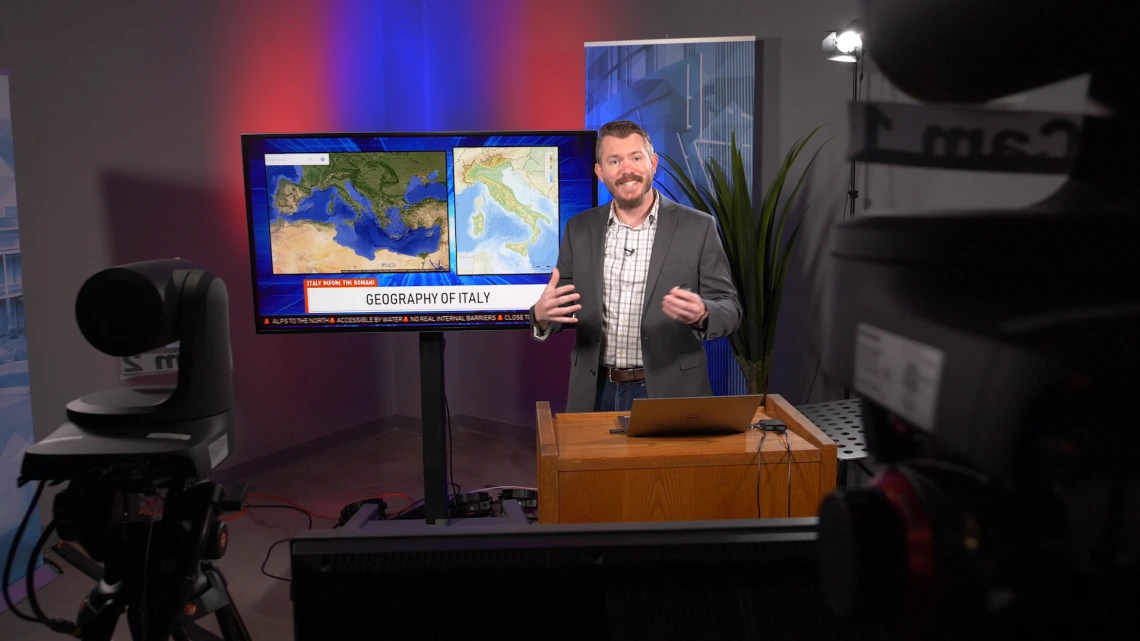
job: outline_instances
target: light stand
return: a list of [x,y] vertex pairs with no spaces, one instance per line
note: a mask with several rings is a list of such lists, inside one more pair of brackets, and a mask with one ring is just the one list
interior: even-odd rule
[[[861,79],[860,62],[865,59],[865,54],[863,38],[863,29],[859,20],[853,20],[843,31],[832,31],[824,39],[822,44],[824,52],[830,60],[852,63],[852,102],[857,103],[859,99],[859,88]],[[849,205],[844,213],[848,218],[854,218],[858,191],[856,187],[856,163],[853,159],[850,164],[849,182],[846,201]],[[850,399],[850,387],[844,386],[844,399]]]
[[[827,55],[829,60],[852,63],[852,103],[859,102],[859,85],[862,77],[860,65],[861,61],[865,59],[865,54],[863,38],[863,29],[859,20],[853,20],[843,31],[831,31],[823,41],[823,52]],[[847,193],[849,205],[846,216],[853,218],[855,214],[855,202],[858,197],[858,192],[856,188],[856,166],[853,160],[850,167],[849,187]]]
[[[849,184],[847,194],[847,201],[849,204],[848,217],[853,219],[855,215],[855,209],[858,193],[856,179],[856,162],[852,159],[850,166]],[[852,102],[858,102],[859,76],[859,59],[858,56],[852,64]],[[850,400],[850,386],[844,385],[844,400]]]
[[[849,201],[849,205],[848,217],[854,218],[856,201],[858,197],[858,191],[856,187],[856,162],[852,159],[850,166],[849,187],[847,193]],[[861,79],[860,64],[861,55],[856,57],[852,65],[852,102],[857,103],[859,99],[859,83]]]

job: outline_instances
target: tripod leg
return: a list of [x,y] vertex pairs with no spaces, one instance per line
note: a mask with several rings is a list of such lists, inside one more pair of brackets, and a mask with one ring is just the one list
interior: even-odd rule
[[251,637],[238,611],[231,601],[229,605],[222,608],[215,613],[218,621],[222,636],[225,641],[251,641]]
[[120,618],[126,609],[123,600],[121,590],[121,584],[111,585],[101,581],[88,595],[84,600],[77,617],[76,622],[79,629],[79,638],[85,641],[110,641]]
[[219,568],[212,563],[208,563],[204,569],[213,589],[220,593],[220,606],[216,608],[215,613],[223,639],[227,641],[251,641],[251,637],[229,592],[227,583]]
[[126,613],[130,633],[132,639],[143,639],[145,636],[145,630],[143,625],[142,616],[143,608],[139,603],[127,608]]
[[172,638],[178,641],[220,641],[220,637],[192,622],[179,624],[177,622],[172,629],[171,634]]
[[52,549],[62,558],[71,565],[93,580],[98,581],[103,578],[103,568],[98,564],[70,543],[65,541],[59,541]]

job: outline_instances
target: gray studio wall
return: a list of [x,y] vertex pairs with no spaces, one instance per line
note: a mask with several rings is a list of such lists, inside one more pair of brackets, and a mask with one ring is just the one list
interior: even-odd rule
[[360,335],[255,337],[253,331],[248,249],[241,193],[232,193],[233,177],[222,174],[240,168],[239,140],[232,140],[232,157],[219,160],[213,135],[224,83],[211,75],[218,70],[219,31],[228,3],[93,3],[5,1],[0,11],[0,67],[10,69],[15,152],[21,212],[33,419],[37,438],[44,438],[65,418],[64,404],[85,393],[120,384],[116,359],[93,350],[77,331],[73,310],[75,296],[83,281],[96,271],[123,262],[172,256],[195,259],[222,277],[229,287],[237,422],[234,462],[260,457],[309,440],[390,416],[392,396],[381,393],[390,376],[384,366],[385,337]]
[[[805,202],[810,204],[794,271],[789,275],[779,322],[770,389],[796,403],[842,398],[842,385],[830,382],[818,369],[823,319],[828,311],[821,298],[828,267],[824,247],[827,224],[841,217],[848,184],[846,105],[851,95],[851,65],[825,60],[820,44],[828,29],[842,27],[856,17],[853,0],[825,0],[746,2],[711,0],[697,4],[681,0],[666,0],[656,3],[621,31],[620,39],[754,35],[766,41],[764,74],[775,74],[776,96],[764,96],[765,119],[774,113],[777,147],[764,149],[765,158],[782,157],[791,144],[817,126],[824,126],[815,140],[827,139],[809,179]],[[473,423],[492,421],[532,427],[535,400],[549,399],[556,411],[564,406],[570,337],[563,336],[553,345],[538,345],[521,335],[465,335],[448,338],[449,393],[453,412],[476,418]],[[1061,183],[1061,178],[860,166],[857,173],[858,213],[1024,206],[1049,194]],[[1084,103],[1085,78],[1078,78],[1003,100],[1007,106],[1024,109],[1081,110]],[[914,102],[887,82],[871,65],[865,65],[861,99]],[[418,416],[418,385],[407,379],[406,391],[395,398],[397,413]],[[521,363],[515,375],[485,376],[474,363]],[[414,345],[401,340],[394,347],[403,359],[414,357]],[[588,33],[569,42],[556,41],[552,46],[578,46],[577,41],[594,39]],[[766,90],[772,81],[764,78]]]
[[[231,192],[234,158],[218,159],[209,137],[220,100],[216,56],[240,29],[218,31],[232,5],[226,2],[89,4],[5,1],[0,8],[0,68],[12,69],[12,103],[21,217],[34,420],[37,438],[47,435],[64,417],[64,403],[84,393],[119,384],[115,360],[89,348],[76,329],[72,313],[73,297],[85,278],[108,265],[155,256],[180,255],[197,259],[219,273],[230,286],[239,428],[236,461],[248,461],[346,430],[419,415],[418,351],[415,335],[376,335],[256,337],[252,332],[247,250],[241,196]],[[826,29],[844,25],[855,16],[853,0],[766,1],[708,0],[699,3],[665,0],[646,7],[617,34],[612,16],[598,15],[596,33],[590,25],[551,31],[547,47],[579,51],[586,40],[753,35],[778,44],[766,62],[766,73],[776,74],[778,92],[764,101],[778,124],[778,154],[818,124],[829,138],[812,176],[809,193],[816,243],[827,218],[839,215],[846,189],[844,104],[850,92],[850,67],[824,60],[818,47]],[[469,424],[532,427],[535,401],[549,399],[557,410],[564,405],[570,336],[539,345],[521,333],[483,332],[447,336],[448,392],[452,413]],[[875,169],[868,178],[872,203],[900,210],[916,207],[1024,204],[1048,193],[1058,182],[1052,179],[991,177],[949,172]],[[797,402],[804,400],[818,355],[818,271],[793,271],[786,290],[771,388]],[[1043,108],[1081,105],[1079,82],[1024,96],[1024,105]],[[887,98],[892,90],[868,68],[871,98]],[[835,395],[836,387],[817,382],[812,399]],[[480,128],[510,128],[510,122],[481,122]]]
[[[841,136],[844,93],[850,86],[845,67],[824,60],[819,45],[827,28],[848,23],[853,16],[853,0],[811,0],[796,3],[776,1],[745,3],[723,0],[696,3],[677,0],[666,0],[649,4],[631,20],[623,20],[623,30],[610,39],[641,39],[754,35],[765,42],[764,71],[764,89],[775,85],[775,95],[763,97],[766,118],[774,120],[775,146],[764,150],[765,157],[781,157],[789,145],[818,125],[826,125],[819,137]],[[556,411],[565,405],[570,337],[561,335],[553,345],[538,344],[520,335],[493,336],[457,335],[449,340],[449,387],[454,412],[494,421],[529,426],[534,424],[534,401],[548,399]],[[795,292],[785,295],[787,310],[782,316],[777,359],[772,371],[771,390],[797,400],[805,392],[810,348],[802,345],[808,337],[800,330],[807,307],[797,304]],[[810,190],[814,211],[835,210],[847,188],[839,182],[845,177],[841,146],[834,140],[821,151]],[[459,365],[480,362],[516,362],[525,364],[507,383],[508,392],[495,392],[493,378],[465,376]],[[396,397],[396,412],[416,416],[416,388],[409,384],[408,393]],[[607,38],[586,32],[559,39],[551,46],[581,47],[582,42]],[[410,356],[411,345],[397,345],[396,349]]]

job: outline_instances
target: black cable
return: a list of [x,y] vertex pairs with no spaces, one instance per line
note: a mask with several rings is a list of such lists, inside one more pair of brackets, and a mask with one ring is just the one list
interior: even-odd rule
[[[146,546],[143,558],[143,570],[142,574],[144,577],[148,576],[150,554],[155,522],[155,518],[148,518],[148,526]],[[140,608],[138,619],[138,625],[142,631],[142,637],[144,638],[149,634],[149,630],[146,619],[146,608]],[[146,598],[146,587],[148,582],[144,579],[141,588],[141,594],[140,603],[147,603]]]
[[40,556],[46,541],[56,528],[56,522],[54,518],[47,525],[31,549],[24,577],[28,601],[34,615],[30,616],[16,609],[9,592],[10,573],[15,560],[15,552],[42,493],[45,483],[41,481],[26,515],[18,529],[10,550],[3,574],[3,595],[8,608],[20,619],[44,625],[53,631],[64,634],[71,634],[78,629],[74,622],[60,619],[52,619],[46,616],[39,604],[35,589],[34,578],[36,561]]
[[781,432],[783,437],[787,451],[788,459],[787,467],[788,471],[787,486],[787,500],[788,518],[791,518],[792,492],[791,493],[792,457],[790,447],[790,442],[787,436],[786,432]]
[[261,566],[261,571],[265,576],[287,582],[291,582],[291,578],[282,577],[270,573],[265,569],[273,549],[281,543],[289,541],[293,538],[291,537],[283,539],[274,542],[269,548]]
[[54,517],[44,529],[31,552],[26,569],[25,582],[28,602],[38,622],[42,623],[52,630],[59,633],[68,634],[77,629],[77,625],[73,622],[61,619],[52,619],[46,615],[39,604],[34,584],[35,562],[40,555],[47,540],[57,527]]
[[[448,485],[454,490],[456,495],[461,494],[461,486],[455,480],[453,461],[453,445],[451,415],[446,390],[446,384],[441,385],[443,389],[444,411],[444,419],[446,424],[448,441],[447,451]],[[446,337],[441,334],[441,348],[444,354],[446,354]]]
[[258,509],[268,508],[273,509],[290,509],[304,514],[308,519],[308,529],[313,529],[314,521],[312,515],[303,509],[290,505],[262,505],[246,505],[245,509],[257,508]]
[[27,595],[27,599],[34,616],[42,623],[50,620],[43,611],[38,601],[35,591],[34,579],[35,563],[40,551],[48,538],[57,526],[54,517],[43,530],[35,545],[34,545],[28,558],[25,576],[25,583]]
[[64,572],[63,568],[58,564],[52,560],[44,556],[43,560],[44,564],[48,566],[55,571],[58,575],[62,575]]
[[804,398],[804,402],[806,403],[810,402],[810,395],[814,387],[814,383],[817,379],[822,358],[822,353],[823,349],[821,348],[819,356],[817,358],[817,364],[806,395]]
[[762,450],[765,439],[768,432],[766,430],[762,432],[760,444],[758,448],[757,467],[757,489],[756,493],[757,499],[757,517],[758,519],[762,518],[761,503],[761,473],[763,460]]
[[[271,555],[273,549],[279,544],[283,542],[290,541],[293,537],[289,537],[275,542],[270,546],[260,567],[261,573],[268,577],[288,582],[292,582],[290,578],[283,577],[272,574],[267,571],[266,567]],[[257,508],[258,509],[266,508],[289,509],[302,513],[308,518],[308,529],[312,529],[314,523],[312,515],[303,509],[290,505],[246,505],[245,509]]]
[[3,572],[2,580],[0,584],[5,602],[9,610],[20,619],[35,623],[41,623],[39,619],[24,613],[17,609],[10,596],[9,587],[12,566],[15,562],[15,555],[31,517],[39,501],[45,486],[45,482],[41,481],[36,489],[31,503],[23,519],[18,527],[10,548]]
[[453,451],[452,424],[450,418],[450,411],[446,393],[444,392],[444,411],[447,430],[448,442],[447,460],[449,480],[448,483],[458,496],[461,492],[461,486],[455,482],[455,477],[453,463],[454,458]]
[[396,514],[386,517],[386,520],[403,520],[409,518],[409,515],[415,512],[418,507],[422,506],[424,499],[420,499],[409,505]]

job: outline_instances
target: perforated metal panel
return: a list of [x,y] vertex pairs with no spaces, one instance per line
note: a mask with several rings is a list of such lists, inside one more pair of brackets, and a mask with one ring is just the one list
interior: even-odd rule
[[839,461],[854,461],[868,458],[863,427],[861,399],[840,400],[796,406],[798,410],[823,431],[838,445],[837,456]]

